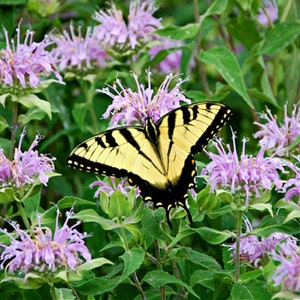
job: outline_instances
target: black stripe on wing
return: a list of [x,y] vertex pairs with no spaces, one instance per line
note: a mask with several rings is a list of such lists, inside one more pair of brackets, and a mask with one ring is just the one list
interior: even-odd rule
[[[195,145],[191,147],[191,154],[195,154],[201,151],[208,143],[213,137],[215,134],[219,132],[219,131],[230,118],[232,116],[232,112],[228,107],[224,105],[223,107],[223,105],[218,108],[220,108],[218,112],[214,117],[211,123],[207,128],[206,130],[199,139]],[[210,111],[210,107],[216,105],[213,103],[208,103],[206,104],[206,108],[209,112]],[[196,105],[193,109],[194,111],[195,107],[197,110],[197,106]],[[201,112],[199,113],[198,111],[198,115],[202,113]]]

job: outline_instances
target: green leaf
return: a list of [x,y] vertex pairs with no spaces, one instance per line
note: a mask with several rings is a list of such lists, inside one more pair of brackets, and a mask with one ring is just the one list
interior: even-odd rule
[[0,116],[0,132],[1,132],[9,126],[6,120],[3,116]]
[[41,110],[39,107],[35,106],[36,107],[32,107],[24,114],[19,115],[18,120],[19,124],[25,125],[29,123],[30,121],[35,120],[41,120],[45,115],[45,111]]
[[[5,107],[5,103],[7,98],[12,97],[14,99],[16,99],[16,96],[10,94],[10,93],[7,93],[0,95],[0,105],[1,103],[3,107]],[[12,101],[14,101],[13,99]]]
[[199,29],[200,25],[200,24],[191,23],[184,26],[183,27],[172,25],[162,28],[164,29],[159,29],[155,31],[158,34],[162,36],[169,36],[173,39],[178,40],[182,40],[192,38],[196,35]]
[[146,282],[154,288],[158,288],[169,284],[174,284],[180,286],[182,286],[198,299],[200,299],[200,298],[192,288],[188,285],[182,281],[176,278],[175,276],[171,275],[167,272],[159,270],[155,271],[151,271],[147,273],[144,277],[142,281]]
[[55,295],[57,300],[75,300],[76,298],[73,294],[72,290],[71,289],[63,288],[55,288]]
[[273,295],[272,299],[287,299],[296,300],[300,300],[300,296],[287,291],[282,291],[284,292],[275,293],[277,294]]
[[61,209],[66,209],[71,207],[80,205],[85,207],[90,206],[95,207],[96,205],[96,203],[92,201],[84,200],[84,199],[72,196],[67,196],[65,197],[64,197],[57,202],[57,206]]
[[190,284],[192,287],[197,284],[199,284],[210,290],[214,290],[215,286],[214,285],[214,276],[215,272],[210,270],[196,270],[192,275],[190,279]]
[[23,105],[28,108],[34,107],[35,106],[39,108],[46,113],[49,116],[50,120],[52,115],[51,112],[51,106],[49,102],[41,99],[37,96],[34,94],[30,94],[22,96],[18,98],[17,97],[17,101]]
[[0,203],[3,204],[7,204],[11,202],[15,201],[14,194],[14,190],[10,187],[4,187],[6,188],[1,188],[0,191]]
[[115,191],[109,198],[109,203],[108,210],[107,212],[110,218],[119,217],[119,218],[126,217],[130,216],[132,213],[132,207],[131,203],[127,200],[126,196],[120,191]]
[[300,24],[295,22],[285,22],[283,23],[277,23],[274,28],[269,31],[260,49],[257,54],[260,55],[269,54],[267,55],[272,55],[280,51],[285,48],[295,40],[296,38],[300,33]]
[[201,18],[202,20],[208,16],[216,14],[222,14],[225,10],[227,6],[227,0],[215,0],[208,8],[206,12],[202,15],[201,14]]
[[75,215],[74,214],[73,218],[77,218],[82,220],[84,222],[95,222],[102,226],[103,229],[106,230],[111,230],[115,228],[118,228],[122,225],[119,225],[113,221],[104,218],[98,215],[97,212],[91,209],[85,209],[87,210],[82,210]]
[[194,264],[199,265],[206,269],[216,271],[218,271],[222,269],[218,262],[213,258],[210,256],[203,253],[201,253],[192,249],[188,247],[182,247],[180,248],[175,248],[171,250],[168,256],[169,258],[176,259],[184,259],[189,260]]
[[88,110],[90,106],[90,104],[88,103],[77,103],[74,105],[74,109],[72,110],[72,114],[76,122],[82,131],[84,131],[85,125],[86,127],[85,121],[85,117]]
[[139,248],[133,248],[119,257],[124,261],[124,263],[125,267],[121,277],[120,282],[124,281],[126,279],[134,272],[138,269],[139,269],[143,262],[145,258],[145,254],[143,249]]
[[229,238],[235,237],[234,236],[234,234],[232,232],[228,231],[219,231],[215,229],[207,227],[199,227],[201,228],[192,229],[196,232],[206,241],[211,244],[216,245],[220,244],[227,240]]
[[255,204],[249,205],[249,208],[252,209],[260,211],[268,210],[271,216],[273,216],[273,214],[272,205],[268,203],[257,203]]
[[244,81],[242,72],[236,59],[234,55],[226,48],[221,46],[222,47],[215,47],[210,49],[206,51],[201,51],[199,56],[201,60],[207,63],[214,65],[226,81],[230,87],[240,95],[252,109],[253,105],[247,93]]
[[248,289],[248,288],[239,283],[235,283],[232,288],[231,293],[231,299],[234,300],[246,299],[249,300],[255,300],[255,299]]

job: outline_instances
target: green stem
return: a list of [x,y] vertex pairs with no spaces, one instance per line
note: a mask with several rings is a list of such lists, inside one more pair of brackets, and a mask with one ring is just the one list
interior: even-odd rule
[[13,106],[12,109],[13,113],[12,118],[12,128],[11,137],[10,154],[10,159],[13,160],[14,155],[14,151],[16,140],[16,134],[18,127],[18,102],[13,102]]
[[81,82],[82,89],[84,94],[85,100],[88,105],[89,112],[92,120],[93,125],[93,129],[95,133],[98,131],[97,122],[97,118],[93,109],[92,102],[92,100],[94,96],[95,85],[94,80],[88,87],[88,83],[86,81],[82,81],[84,82]]
[[[159,270],[163,270],[162,262],[161,257],[160,250],[159,246],[158,241],[157,239],[154,239],[155,250],[157,259],[157,269]],[[164,300],[166,299],[165,287],[163,286],[160,287],[161,299]]]
[[17,201],[16,202],[16,206],[17,204],[18,211],[23,221],[26,228],[26,229],[30,229],[30,224],[27,217],[23,206],[22,203],[21,203]]
[[280,21],[280,23],[285,22],[287,20],[288,14],[294,1],[295,0],[289,0],[286,4],[283,11]]
[[50,287],[50,293],[52,297],[52,300],[57,300],[58,299],[56,293],[54,284],[51,282]]
[[240,278],[240,244],[242,229],[242,211],[240,210],[238,210],[236,216],[236,253],[235,257],[236,273],[235,278],[236,282],[238,282]]
[[[147,298],[142,288],[142,285],[138,278],[137,273],[135,272],[133,272],[132,276],[136,287],[138,290],[140,294],[142,299],[144,300],[148,299]],[[124,229],[125,228],[121,226],[120,229],[120,235],[121,239],[123,242],[124,247],[126,252],[130,252],[129,246],[127,240],[126,233]]]

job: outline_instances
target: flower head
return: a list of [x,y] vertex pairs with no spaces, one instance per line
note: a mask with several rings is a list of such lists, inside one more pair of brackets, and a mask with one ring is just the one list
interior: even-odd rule
[[[276,250],[287,255],[289,255],[298,249],[297,240],[294,236],[287,234],[279,232],[272,233],[269,237],[259,239],[256,235],[251,234],[252,226],[248,219],[246,219],[246,233],[241,237],[240,244],[240,257],[243,261],[247,261],[251,263],[257,268],[259,262],[263,260],[264,257],[269,256],[274,254]],[[236,242],[230,248],[230,250],[233,250],[232,256],[235,257],[236,253]]]
[[202,175],[208,175],[207,181],[211,186],[211,190],[222,187],[231,191],[231,193],[241,193],[245,198],[245,205],[249,205],[249,199],[251,195],[259,196],[262,190],[271,190],[274,186],[278,191],[282,186],[282,182],[280,178],[279,171],[285,172],[282,161],[278,158],[272,157],[264,157],[265,149],[262,147],[256,156],[247,155],[245,149],[246,139],[243,139],[243,144],[241,156],[239,158],[236,147],[235,139],[233,136],[233,151],[228,144],[226,150],[221,141],[217,140],[214,144],[218,153],[216,154],[205,151],[212,161],[202,170]]
[[261,128],[254,135],[255,138],[260,138],[259,144],[272,152],[280,156],[289,156],[287,149],[297,138],[300,134],[300,112],[299,107],[295,105],[291,115],[289,118],[287,110],[287,106],[284,106],[284,119],[282,124],[278,124],[276,116],[273,116],[269,109],[267,113],[261,115],[261,119],[267,120],[264,124],[256,122],[255,124]]
[[51,53],[58,62],[60,70],[64,70],[67,69],[71,70],[75,69],[85,71],[92,68],[105,66],[106,61],[109,57],[107,53],[103,50],[99,42],[91,28],[89,26],[84,37],[82,33],[81,27],[78,27],[78,34],[76,35],[73,25],[71,23],[70,28],[70,33],[64,30],[63,35],[53,35],[52,38],[56,45],[56,48],[53,49]]
[[112,114],[111,125],[117,126],[120,123],[127,125],[137,122],[144,125],[147,117],[150,117],[155,122],[162,116],[168,112],[180,106],[181,101],[188,103],[191,101],[183,95],[179,88],[183,81],[179,79],[173,88],[170,88],[170,84],[175,77],[173,74],[169,74],[162,83],[156,93],[156,95],[151,86],[151,72],[148,70],[148,84],[146,88],[138,82],[137,74],[133,74],[136,85],[137,91],[133,91],[129,88],[125,88],[119,79],[116,80],[116,84],[110,88],[115,92],[113,94],[108,87],[98,91],[108,95],[114,100],[102,117],[107,118]]
[[133,1],[130,5],[128,19],[128,24],[125,23],[122,11],[118,10],[114,4],[112,4],[111,8],[106,11],[101,10],[95,13],[94,18],[100,24],[95,27],[95,33],[100,42],[102,42],[105,48],[115,47],[120,48],[120,47],[125,48],[135,49],[138,45],[147,43],[153,39],[153,31],[161,26],[160,20],[152,16],[156,9],[155,9],[151,0],[146,1]]
[[278,19],[278,8],[275,0],[264,0],[262,1],[263,3],[264,9],[260,8],[258,13],[257,18],[258,22],[265,26],[269,26],[270,25],[270,21],[272,22]]
[[33,41],[34,32],[28,29],[23,43],[21,43],[21,37],[20,22],[17,29],[17,37],[16,44],[14,40],[10,41],[9,39],[7,30],[4,27],[4,33],[6,40],[6,48],[1,50],[0,55],[0,76],[2,88],[8,88],[12,87],[17,88],[35,88],[40,85],[43,77],[48,76],[53,73],[59,81],[63,81],[55,66],[56,61],[46,49],[51,43],[47,36],[39,43]]
[[274,286],[282,286],[283,289],[293,292],[300,292],[300,249],[296,250],[288,256],[283,253],[275,254],[275,252],[272,256],[272,258],[280,263],[273,275]]
[[54,159],[38,153],[38,151],[33,149],[38,145],[38,143],[41,138],[40,136],[36,136],[33,142],[27,151],[22,151],[21,147],[23,139],[25,135],[25,131],[22,132],[18,148],[16,147],[13,161],[9,161],[5,156],[2,149],[0,149],[0,187],[13,186],[18,187],[22,187],[28,184],[34,184],[37,180],[46,186],[49,178],[49,173],[54,171],[54,166],[53,161]]
[[59,211],[57,211],[56,224],[54,232],[48,227],[42,227],[39,217],[38,226],[34,227],[29,231],[22,230],[18,224],[12,221],[8,221],[10,225],[14,228],[17,238],[13,235],[2,229],[0,231],[5,234],[10,238],[10,245],[0,244],[0,247],[4,248],[0,258],[2,262],[0,268],[6,268],[10,274],[16,273],[26,275],[27,271],[39,274],[46,272],[56,273],[63,269],[67,269],[76,270],[77,266],[81,264],[83,260],[90,261],[91,256],[87,248],[84,244],[84,239],[87,235],[81,233],[75,229],[79,222],[72,226],[67,225],[70,218],[74,213],[73,211],[68,212],[66,220],[62,227],[59,227],[58,221]]

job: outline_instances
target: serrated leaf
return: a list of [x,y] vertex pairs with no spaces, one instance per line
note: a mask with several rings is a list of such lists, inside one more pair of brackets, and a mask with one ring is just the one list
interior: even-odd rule
[[300,25],[299,23],[291,22],[285,22],[283,23],[277,23],[274,28],[271,29],[268,33],[260,49],[257,54],[260,55],[269,54],[267,55],[272,55],[280,51],[285,48],[295,40],[296,38],[300,33]]
[[170,284],[175,284],[179,286],[182,286],[198,299],[200,299],[199,297],[193,289],[188,285],[174,276],[164,271],[158,270],[156,271],[151,271],[147,273],[144,277],[142,281],[147,283],[153,287],[156,288]]
[[206,241],[211,244],[216,245],[220,244],[227,240],[229,238],[235,237],[234,236],[234,234],[232,232],[228,231],[219,231],[215,229],[207,227],[199,227],[201,228],[192,229],[196,232]]
[[201,60],[207,63],[214,65],[226,81],[230,87],[240,95],[252,109],[253,105],[247,93],[243,77],[243,75],[236,58],[227,48],[223,47],[215,47],[205,51],[201,51],[199,56]]
[[139,269],[142,264],[144,260],[145,256],[144,250],[140,248],[133,248],[119,257],[124,261],[124,263],[125,267],[121,277],[120,282],[124,281],[126,279],[134,272],[138,269]]

